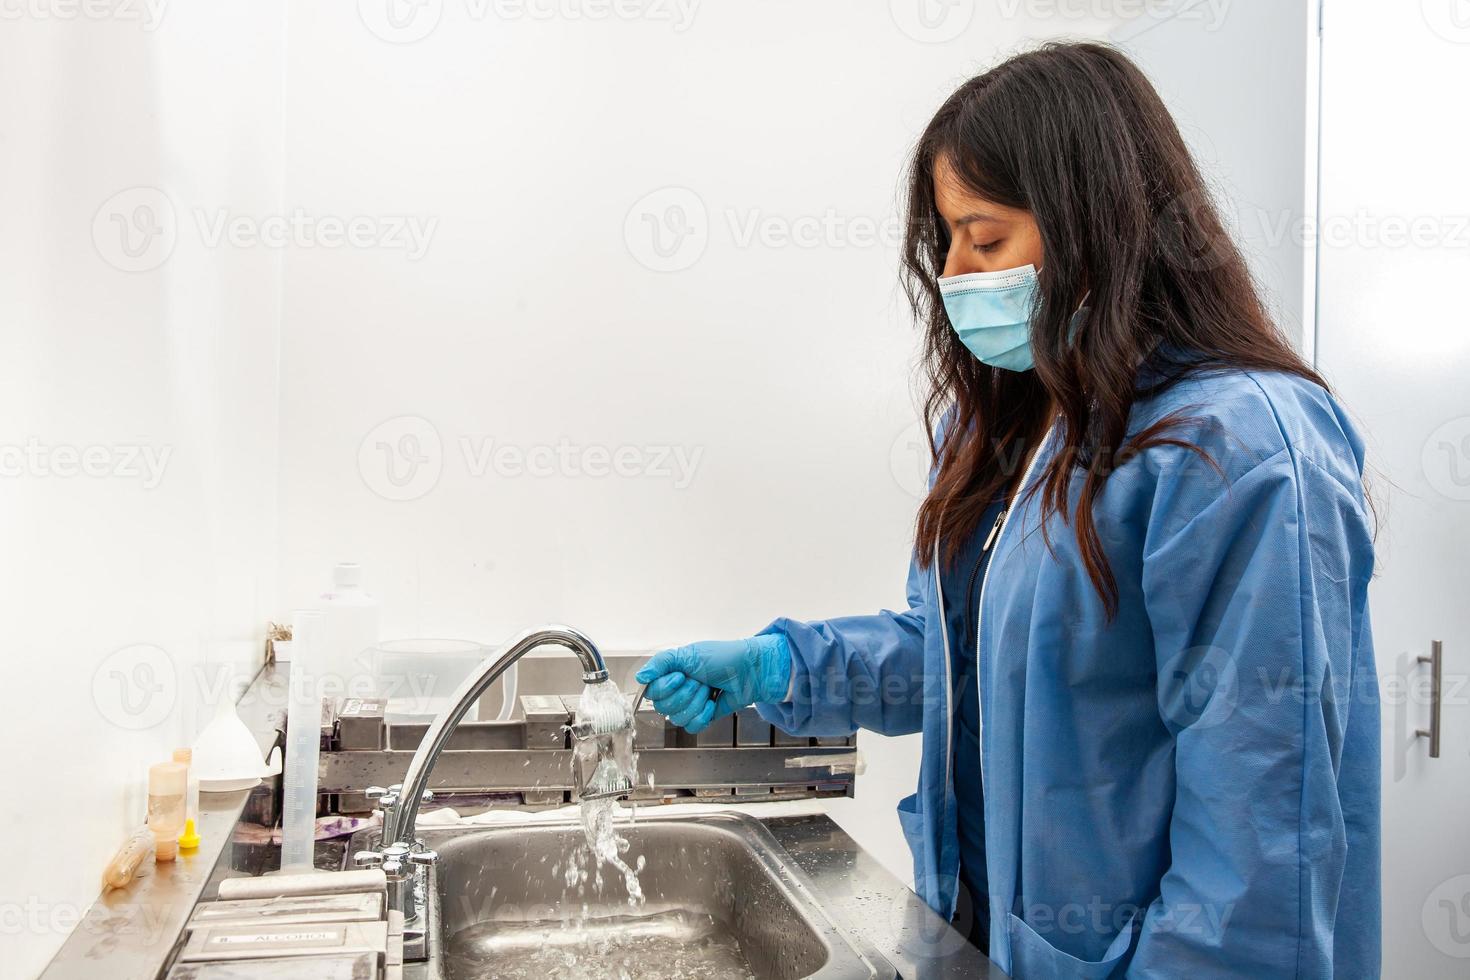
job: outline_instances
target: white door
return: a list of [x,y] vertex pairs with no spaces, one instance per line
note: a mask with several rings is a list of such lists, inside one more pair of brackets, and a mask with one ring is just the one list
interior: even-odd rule
[[[1375,485],[1386,526],[1379,540],[1379,575],[1369,595],[1384,699],[1383,910],[1385,976],[1397,980],[1470,977],[1470,633],[1470,314],[1470,130],[1456,106],[1470,87],[1470,4],[1460,0],[1421,0],[1387,4],[1377,0],[1327,0],[1323,28],[1318,362],[1371,437],[1370,457],[1382,471]],[[1444,645],[1440,758],[1432,759],[1416,731],[1429,727],[1428,668],[1417,662],[1437,639]]]

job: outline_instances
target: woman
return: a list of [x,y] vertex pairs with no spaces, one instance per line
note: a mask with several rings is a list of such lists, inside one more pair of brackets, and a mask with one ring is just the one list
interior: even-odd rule
[[1170,116],[1142,73],[1118,52],[1095,44],[1059,44],[1021,55],[966,83],[941,107],[918,143],[910,177],[904,277],[924,334],[933,471],[917,523],[907,611],[812,622],[777,619],[752,639],[699,643],[658,654],[638,673],[658,709],[692,732],[749,703],[788,733],[924,732],[919,790],[898,807],[920,894],[1015,977],[1373,977],[1379,972],[1378,734],[1377,691],[1365,593],[1373,562],[1372,526],[1362,484],[1363,444],[1327,387],[1274,328]]

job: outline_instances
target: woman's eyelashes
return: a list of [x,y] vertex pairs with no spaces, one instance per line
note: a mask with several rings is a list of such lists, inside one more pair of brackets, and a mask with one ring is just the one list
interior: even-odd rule
[[991,254],[999,248],[1003,242],[999,240],[987,243],[976,243],[972,246],[974,251],[983,254]]

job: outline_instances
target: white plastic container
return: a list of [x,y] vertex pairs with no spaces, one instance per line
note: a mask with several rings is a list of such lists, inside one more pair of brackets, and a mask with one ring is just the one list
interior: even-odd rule
[[362,568],[356,563],[340,563],[334,567],[332,590],[322,595],[320,608],[324,614],[321,645],[315,653],[316,670],[321,679],[318,688],[322,696],[339,698],[371,696],[376,688],[373,675],[372,652],[380,637],[378,599],[361,588]]
[[[377,685],[375,695],[388,699],[384,714],[389,723],[414,723],[431,721],[450,706],[451,696],[459,686],[493,651],[485,645],[471,641],[451,639],[405,639],[379,642],[373,650],[372,663]],[[487,695],[493,704],[515,704],[513,667],[500,681],[502,691],[509,690],[509,699],[494,691]],[[476,714],[474,708],[466,720],[491,720],[495,715]]]

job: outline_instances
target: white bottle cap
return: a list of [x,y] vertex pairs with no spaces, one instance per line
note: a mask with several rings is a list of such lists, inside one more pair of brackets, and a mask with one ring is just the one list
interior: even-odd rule
[[353,562],[345,562],[336,564],[333,573],[333,589],[356,588],[360,586],[362,577],[362,570],[360,564]]

